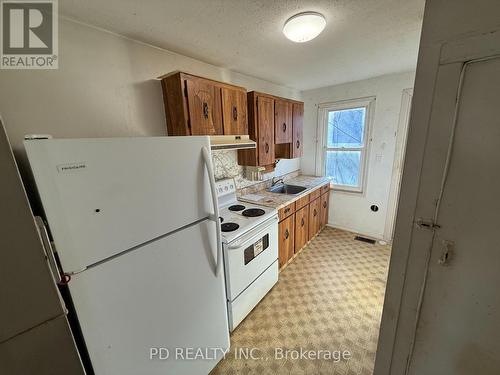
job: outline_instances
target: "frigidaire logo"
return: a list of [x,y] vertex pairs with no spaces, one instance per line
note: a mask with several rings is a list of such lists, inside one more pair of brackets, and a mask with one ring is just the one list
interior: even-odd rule
[[75,163],[72,163],[57,165],[57,169],[59,173],[68,172],[72,172],[81,170],[86,168],[87,167],[85,163],[86,162],[79,162]]
[[57,0],[45,1],[32,1],[0,0],[1,35],[0,68],[5,69],[58,69],[58,33]]

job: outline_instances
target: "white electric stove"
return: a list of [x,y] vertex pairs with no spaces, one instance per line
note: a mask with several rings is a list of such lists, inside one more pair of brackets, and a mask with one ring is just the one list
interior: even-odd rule
[[236,187],[233,179],[225,179],[216,183],[217,187],[223,244],[223,248],[228,306],[229,325],[231,332],[239,324],[267,293],[278,280],[278,222],[277,209],[259,206],[238,201],[236,195]]

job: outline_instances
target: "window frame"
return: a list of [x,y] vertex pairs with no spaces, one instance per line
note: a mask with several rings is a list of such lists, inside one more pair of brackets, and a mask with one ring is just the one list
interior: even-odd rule
[[[344,185],[335,184],[331,181],[332,188],[337,191],[360,194],[364,193],[366,186],[368,167],[369,151],[372,140],[371,133],[376,97],[372,96],[362,98],[352,99],[318,104],[318,125],[317,140],[316,175],[325,176],[326,170],[327,151],[337,151],[341,150],[348,151],[361,151],[360,161],[359,182],[359,186],[355,187]],[[327,140],[328,124],[327,126],[329,112],[359,108],[365,108],[365,120],[363,138],[363,147],[328,147]]]

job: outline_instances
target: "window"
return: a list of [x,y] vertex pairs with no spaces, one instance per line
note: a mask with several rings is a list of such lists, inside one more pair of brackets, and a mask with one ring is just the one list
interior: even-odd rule
[[366,161],[370,118],[371,118],[371,109],[374,98],[353,100],[320,105],[320,125],[323,146],[319,156],[320,164],[318,172],[332,180],[335,189],[347,191],[362,192],[364,186]]

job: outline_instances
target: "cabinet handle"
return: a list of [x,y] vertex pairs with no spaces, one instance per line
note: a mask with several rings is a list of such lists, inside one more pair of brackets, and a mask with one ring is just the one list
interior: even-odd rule
[[286,212],[284,213],[288,213],[290,210],[289,206],[287,209],[286,207],[284,211]]
[[282,128],[284,133],[285,131],[286,133],[286,127],[287,129],[286,123],[283,123]]
[[305,223],[305,221],[303,217],[301,220],[301,226],[303,227]]
[[296,148],[299,148],[300,146],[300,142],[298,139],[296,142]]
[[267,143],[265,143],[265,152],[268,153],[269,153],[269,144]]
[[235,121],[237,121],[238,116],[237,112],[237,108],[238,107],[234,106],[232,112],[234,122]]
[[289,232],[287,228],[285,231],[285,239],[288,239],[289,237]]
[[207,102],[203,102],[203,116],[206,118],[204,119],[208,119],[209,113],[209,109],[208,104]]
[[318,210],[314,209],[313,214],[313,216],[316,216],[317,215],[317,211]]
[[323,201],[323,207],[326,208],[327,206],[326,200],[324,203]]

